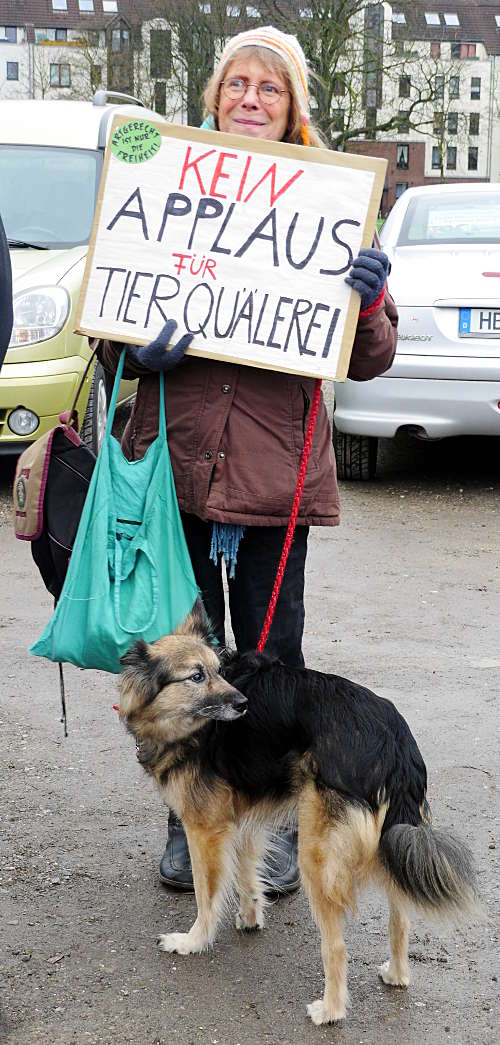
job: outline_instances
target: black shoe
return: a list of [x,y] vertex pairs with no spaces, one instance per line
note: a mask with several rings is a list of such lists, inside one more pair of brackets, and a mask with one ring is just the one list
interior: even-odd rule
[[161,882],[174,889],[187,892],[193,892],[194,888],[190,857],[186,836],[181,821],[170,811],[169,816],[167,845],[160,863],[160,869],[159,873]]
[[279,831],[273,838],[273,847],[271,852],[267,854],[266,863],[266,871],[265,892],[267,896],[276,896],[293,892],[300,886],[300,876],[298,866],[298,831],[294,828]]

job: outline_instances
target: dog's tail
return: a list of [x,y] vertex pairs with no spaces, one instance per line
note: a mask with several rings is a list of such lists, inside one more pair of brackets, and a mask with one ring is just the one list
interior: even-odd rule
[[399,823],[389,828],[380,838],[380,855],[382,863],[394,882],[411,903],[430,912],[454,915],[475,908],[478,902],[472,854],[464,843],[445,832],[434,830],[429,823],[423,822],[416,826]]

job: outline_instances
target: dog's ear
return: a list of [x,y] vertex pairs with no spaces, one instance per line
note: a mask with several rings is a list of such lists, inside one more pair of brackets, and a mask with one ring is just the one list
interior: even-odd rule
[[238,689],[242,689],[245,692],[244,688],[254,676],[273,663],[273,659],[267,657],[255,651],[249,651],[243,654],[233,653],[227,652],[227,658],[222,660],[222,671],[223,677]]
[[136,641],[132,647],[120,658],[120,663],[123,668],[130,667],[135,668],[142,667],[148,661],[150,656],[147,643],[141,639]]
[[191,611],[182,623],[175,629],[174,634],[191,635],[195,636],[212,645],[214,639],[214,630],[207,615],[200,597],[198,596]]

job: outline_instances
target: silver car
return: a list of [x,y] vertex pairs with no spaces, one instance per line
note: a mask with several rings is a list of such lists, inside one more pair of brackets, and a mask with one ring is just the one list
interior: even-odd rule
[[398,345],[393,365],[384,375],[366,383],[348,381],[335,385],[334,442],[340,479],[372,479],[376,472],[378,439],[404,432],[429,440],[462,435],[500,435],[500,185],[460,183],[409,189],[397,200],[380,233],[381,246],[392,263],[388,284],[399,311]]

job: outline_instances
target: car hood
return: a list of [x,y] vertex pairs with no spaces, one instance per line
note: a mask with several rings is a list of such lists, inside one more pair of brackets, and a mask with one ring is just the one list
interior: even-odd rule
[[13,287],[14,293],[36,286],[59,284],[64,278],[68,271],[86,255],[88,248],[86,244],[66,249],[48,250],[38,250],[30,248],[11,248],[10,254],[13,274]]
[[[389,289],[398,306],[426,306],[443,303],[471,306],[478,305],[494,305],[500,303],[500,248],[496,246],[473,245],[443,246],[428,247],[397,247],[388,251],[392,267],[388,282]],[[497,273],[493,277],[484,273]]]

